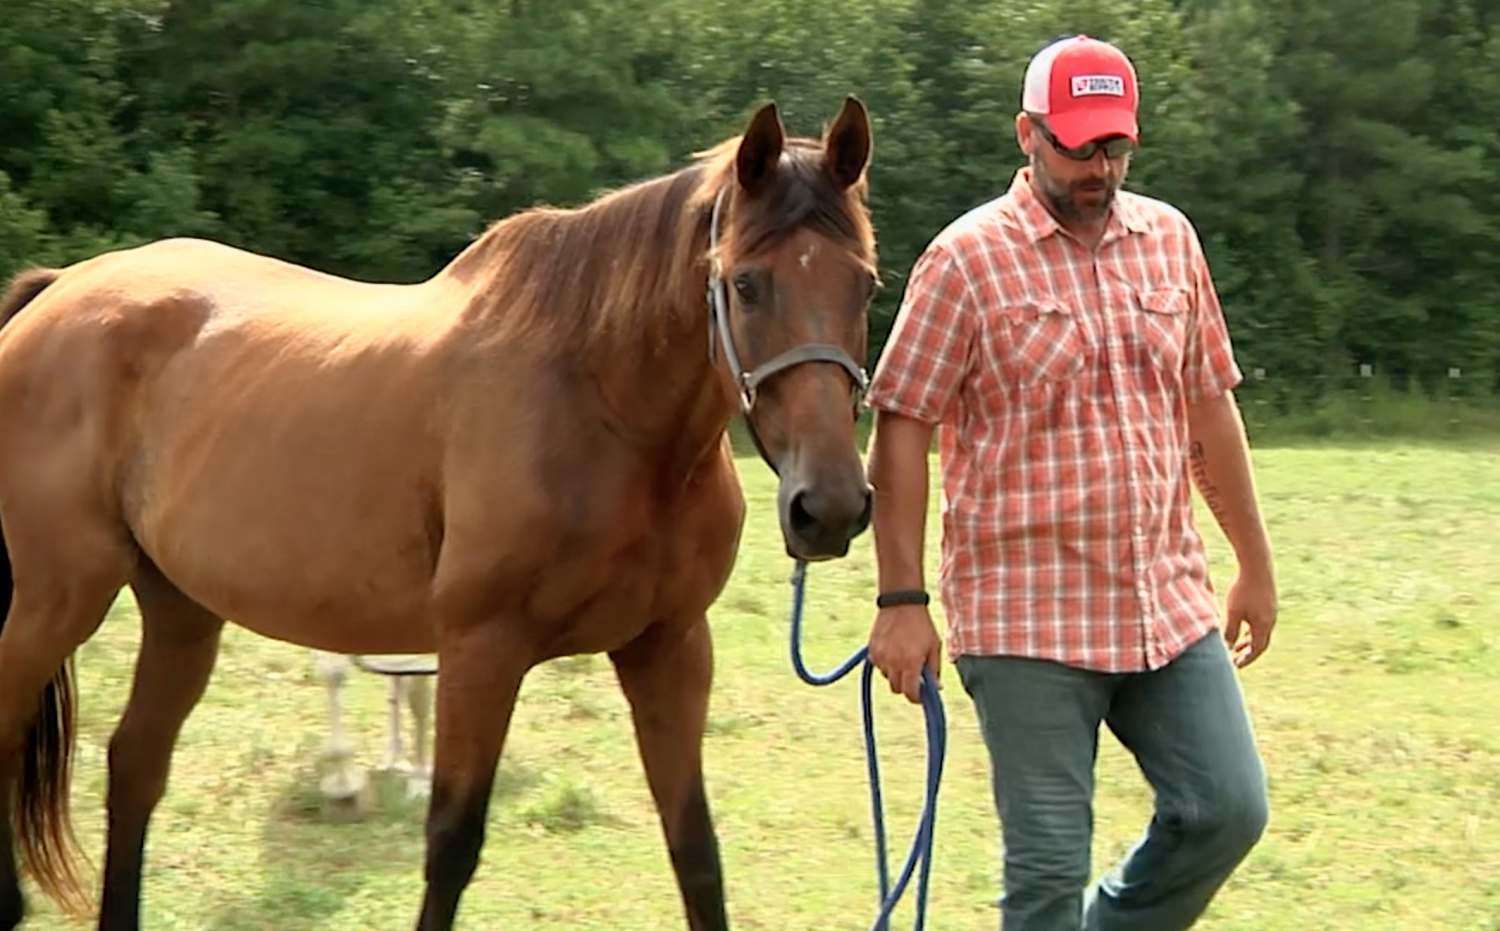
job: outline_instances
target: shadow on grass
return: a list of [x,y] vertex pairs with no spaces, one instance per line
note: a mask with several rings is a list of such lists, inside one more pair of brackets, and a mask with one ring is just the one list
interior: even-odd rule
[[[310,931],[326,927],[366,887],[400,885],[406,892],[406,914],[366,917],[361,926],[405,927],[415,920],[421,905],[426,799],[407,799],[405,778],[396,774],[369,772],[374,802],[362,821],[342,821],[327,805],[319,791],[319,768],[308,764],[288,783],[272,801],[262,836],[262,886],[221,907],[205,927],[206,931]],[[539,781],[536,775],[523,767],[501,766],[492,791],[492,808],[513,803]]]

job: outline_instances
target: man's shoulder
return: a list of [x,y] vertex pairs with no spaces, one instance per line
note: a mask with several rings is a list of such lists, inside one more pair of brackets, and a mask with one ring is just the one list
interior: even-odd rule
[[1121,190],[1117,196],[1117,204],[1129,214],[1134,223],[1149,232],[1168,237],[1186,237],[1196,240],[1198,236],[1196,228],[1185,212],[1174,204],[1159,198],[1133,191]]
[[948,223],[929,241],[925,251],[934,255],[942,255],[962,266],[967,266],[979,257],[998,249],[1025,242],[1025,233],[1015,221],[1013,197],[1007,192],[972,207]]

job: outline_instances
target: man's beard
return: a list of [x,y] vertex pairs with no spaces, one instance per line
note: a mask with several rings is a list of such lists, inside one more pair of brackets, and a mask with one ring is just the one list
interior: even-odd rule
[[[1041,187],[1050,204],[1060,216],[1078,222],[1094,222],[1106,216],[1123,180],[1111,183],[1107,178],[1089,178],[1066,184],[1058,181],[1049,174],[1039,158],[1032,156],[1031,161],[1033,173],[1041,182]],[[1087,203],[1080,203],[1078,198],[1080,194],[1087,196]]]

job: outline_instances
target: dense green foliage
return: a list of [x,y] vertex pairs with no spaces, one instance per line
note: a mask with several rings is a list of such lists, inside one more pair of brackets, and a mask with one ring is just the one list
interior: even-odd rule
[[534,203],[577,204],[606,188],[678,166],[694,151],[738,130],[753,106],[774,97],[793,132],[816,134],[847,91],[863,97],[877,122],[872,194],[886,274],[871,351],[878,351],[916,253],[951,218],[1004,190],[1020,160],[1012,123],[1027,57],[1056,35],[1081,31],[1115,40],[1135,58],[1142,78],[1144,144],[1128,183],[1183,207],[1202,232],[1247,373],[1259,369],[1311,393],[1367,366],[1398,384],[1410,378],[1442,397],[1458,368],[1466,391],[1493,392],[1500,368],[1500,3],[1472,0],[1054,0],[1009,4],[978,0],[517,0],[492,5],[461,0],[8,0],[0,25],[0,275],[29,263],[73,261],[103,249],[169,235],[204,235],[353,277],[413,281],[430,275],[491,220]]

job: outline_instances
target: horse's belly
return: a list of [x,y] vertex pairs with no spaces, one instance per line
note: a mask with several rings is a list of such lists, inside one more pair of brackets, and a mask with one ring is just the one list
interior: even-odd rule
[[297,494],[276,494],[273,482],[230,482],[221,490],[173,489],[161,507],[148,509],[138,524],[137,536],[143,550],[183,592],[227,620],[273,638],[336,652],[429,652],[436,646],[426,620],[434,545],[413,531],[422,518],[388,501],[378,507],[357,509],[324,499],[312,503]]
[[425,613],[442,532],[433,484],[439,452],[418,404],[338,401],[339,391],[279,394],[276,384],[251,383],[195,392],[193,403],[161,408],[140,436],[141,455],[128,475],[126,501],[130,523],[143,549],[184,592],[226,619],[271,637],[337,652],[428,652],[436,647]]

